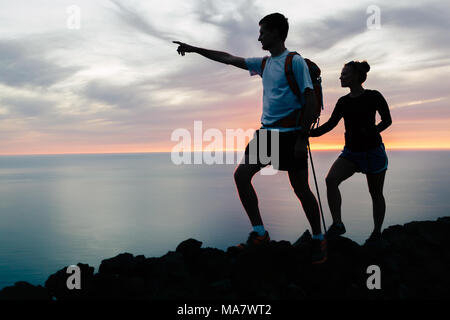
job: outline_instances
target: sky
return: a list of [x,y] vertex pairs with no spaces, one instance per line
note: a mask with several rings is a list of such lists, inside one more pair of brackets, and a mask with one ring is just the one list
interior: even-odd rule
[[[353,60],[367,60],[372,67],[363,87],[380,91],[389,104],[393,120],[392,126],[382,133],[386,147],[393,149],[450,149],[450,112],[449,106],[450,62],[450,3],[446,1],[347,1],[325,0],[306,1],[210,0],[157,1],[109,0],[51,0],[0,0],[0,151],[0,155],[86,153],[170,152],[177,143],[171,140],[172,133],[182,127],[193,133],[194,121],[202,121],[203,129],[216,128],[225,134],[227,129],[259,129],[262,109],[262,82],[260,77],[250,77],[248,71],[212,61],[196,54],[177,55],[174,39],[196,46],[221,51],[243,57],[257,57],[267,55],[258,42],[259,29],[258,21],[267,14],[279,11],[288,18],[290,26],[286,47],[316,62],[322,70],[325,109],[321,117],[322,123],[328,119],[338,98],[348,93],[348,88],[340,88],[339,76],[344,63]],[[342,120],[336,129],[322,137],[311,139],[312,149],[341,149],[344,143],[344,128]],[[379,9],[379,28],[368,27],[368,20],[374,22],[373,6]]]

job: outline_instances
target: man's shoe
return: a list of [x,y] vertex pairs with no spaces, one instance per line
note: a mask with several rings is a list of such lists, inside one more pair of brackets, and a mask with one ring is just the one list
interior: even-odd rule
[[237,248],[242,249],[253,246],[257,246],[269,243],[270,241],[270,237],[268,231],[265,231],[265,233],[263,236],[259,236],[259,235],[256,231],[252,231],[249,235],[248,239],[246,243],[242,243],[236,246]]
[[333,239],[345,233],[346,231],[345,227],[341,222],[340,226],[335,223],[333,223],[329,228],[325,235],[326,238],[329,239]]
[[327,241],[325,240],[313,239],[312,241],[312,245],[311,249],[312,253],[312,264],[320,264],[326,261],[327,259]]

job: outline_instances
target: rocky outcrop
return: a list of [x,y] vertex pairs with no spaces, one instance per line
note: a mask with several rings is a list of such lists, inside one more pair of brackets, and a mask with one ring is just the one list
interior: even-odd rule
[[[328,262],[314,266],[310,262],[310,235],[308,230],[294,245],[287,241],[274,241],[262,247],[252,248],[240,251],[230,246],[226,252],[213,248],[202,248],[200,241],[189,239],[180,243],[176,249],[159,258],[147,258],[141,255],[134,256],[128,252],[102,261],[97,274],[93,268],[85,264],[77,264],[81,271],[81,289],[68,290],[66,267],[51,275],[45,283],[45,287],[31,285],[25,282],[19,282],[0,291],[0,299],[139,299],[162,300],[185,299],[220,300],[245,299],[313,299],[317,298],[342,299],[418,299],[450,298],[450,216],[433,221],[424,221],[392,226],[383,231],[383,242],[372,246],[362,246],[343,236],[328,242]],[[381,289],[369,289],[367,283],[372,274],[368,267],[374,265],[379,266]]]

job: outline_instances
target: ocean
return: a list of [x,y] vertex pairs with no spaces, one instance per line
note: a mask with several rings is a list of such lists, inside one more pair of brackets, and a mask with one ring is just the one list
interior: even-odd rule
[[[187,164],[177,165],[172,162],[170,153],[135,153],[131,154],[93,154],[0,156],[0,289],[20,281],[43,285],[47,277],[65,266],[82,262],[94,266],[97,271],[102,260],[124,252],[151,257],[158,257],[174,249],[182,241],[192,237],[203,242],[203,247],[214,247],[224,250],[247,239],[251,226],[239,199],[232,175],[237,164]],[[389,165],[385,181],[384,193],[387,205],[384,227],[416,220],[434,220],[439,217],[450,215],[449,181],[450,175],[450,151],[404,151],[388,149]],[[309,226],[301,206],[290,185],[286,171],[272,175],[255,174],[253,184],[257,192],[262,218],[273,240],[287,240],[294,243]],[[341,184],[342,202],[342,217],[347,229],[346,235],[361,245],[373,229],[372,206],[365,176],[358,173]],[[312,151],[327,226],[332,222],[326,198],[325,176],[340,151]],[[314,179],[310,173],[310,184],[315,194]]]

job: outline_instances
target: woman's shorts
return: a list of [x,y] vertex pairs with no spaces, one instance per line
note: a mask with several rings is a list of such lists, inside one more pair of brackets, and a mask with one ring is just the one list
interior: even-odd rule
[[[257,164],[261,167],[264,167],[270,164],[277,170],[286,171],[296,169],[308,169],[308,155],[306,146],[306,142],[299,132],[299,130],[284,132],[276,131],[278,132],[278,140],[275,133],[274,135],[273,130],[263,129],[258,129],[255,132],[252,140],[247,145],[245,151],[245,155],[248,155],[248,163],[253,164]],[[279,148],[278,153],[278,157],[276,157],[276,146],[272,144],[277,142],[278,141]],[[274,136],[274,140],[272,143],[272,136]],[[272,156],[272,150],[274,150],[274,154]]]
[[344,148],[339,157],[347,159],[353,162],[357,167],[356,171],[366,174],[374,174],[379,173],[387,169],[388,165],[388,160],[387,155],[385,151],[385,147],[382,142],[378,147],[364,152],[355,152],[350,150],[344,146]]

